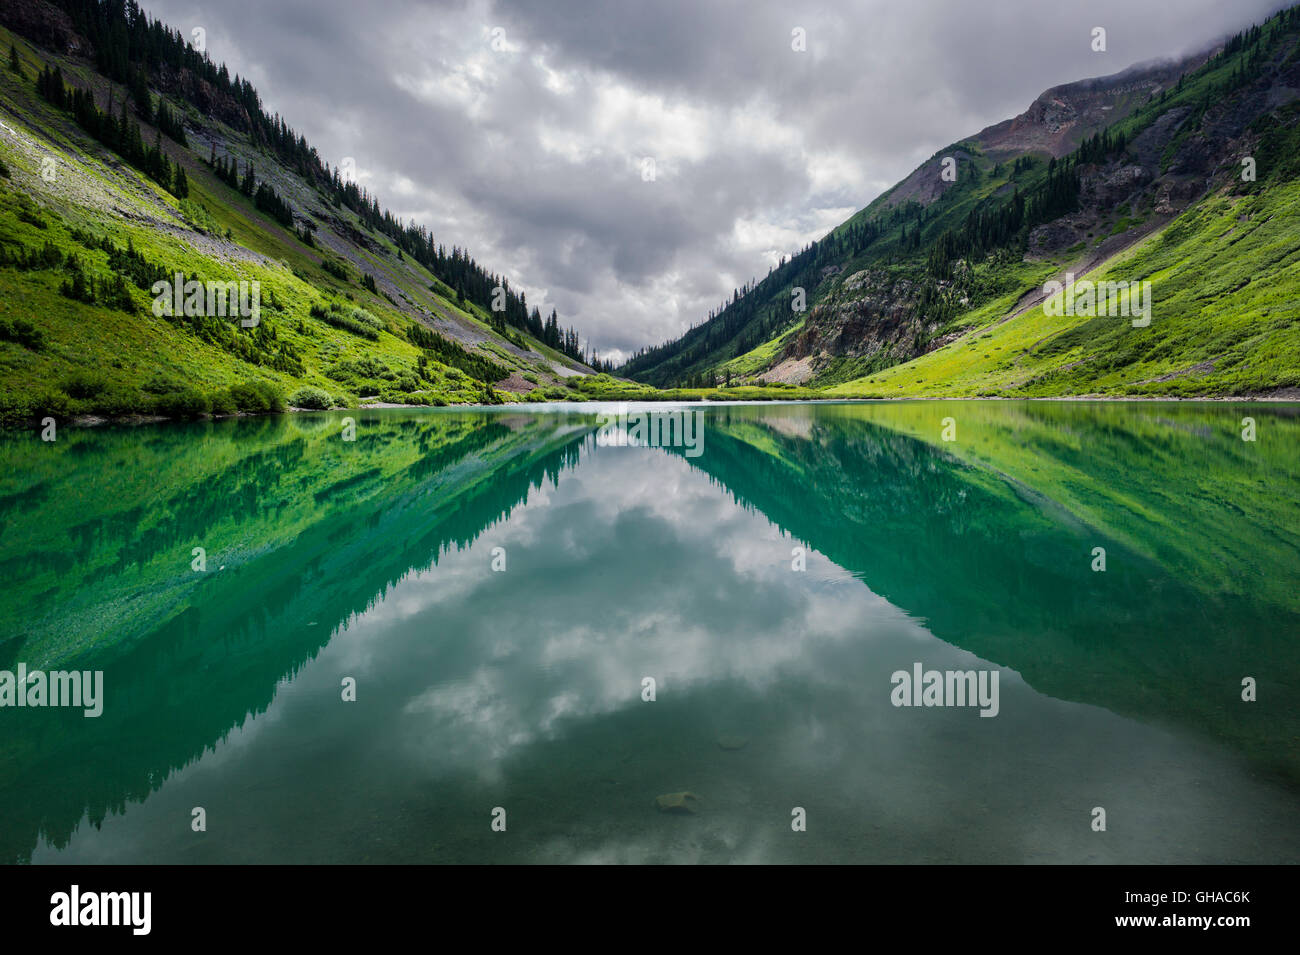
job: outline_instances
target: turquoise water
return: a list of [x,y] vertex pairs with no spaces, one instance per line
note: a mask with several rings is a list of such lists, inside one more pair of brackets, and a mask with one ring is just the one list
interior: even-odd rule
[[[8,862],[1300,862],[1300,647],[1300,419],[1295,406],[917,402],[889,404],[707,406],[700,452],[602,444],[593,408],[354,412],[356,441],[342,440],[343,413],[63,432],[53,445],[23,434],[0,439],[0,564],[5,576],[0,668],[103,670],[103,715],[49,708],[0,708],[0,851]],[[894,706],[894,673],[925,669],[997,673],[997,715],[973,706]],[[690,791],[695,813],[659,812],[656,796]],[[1243,415],[1256,419],[1256,441],[1241,440]],[[1255,680],[1256,701],[1242,701],[1242,679]]]

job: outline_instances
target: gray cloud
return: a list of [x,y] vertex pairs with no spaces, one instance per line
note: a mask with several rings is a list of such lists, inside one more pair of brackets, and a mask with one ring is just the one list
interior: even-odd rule
[[[153,0],[148,10],[184,32],[203,25],[212,56],[255,83],[269,109],[278,111],[332,163],[354,156],[364,184],[398,215],[426,223],[440,242],[466,247],[487,268],[504,274],[546,312],[553,306],[603,353],[624,352],[677,335],[743,283],[861,207],[944,145],[1023,110],[1044,88],[1118,71],[1137,61],[1190,51],[1260,19],[1283,4],[1275,0],[1151,2],[1147,0],[998,0],[903,4],[877,0],[848,5],[767,0],[661,0],[657,3],[503,0],[350,2]],[[1093,53],[1088,43],[1093,26],[1107,28],[1108,53]],[[791,50],[791,30],[806,30],[807,52]],[[643,182],[641,160],[655,158],[655,180]],[[506,48],[493,50],[494,28]]]

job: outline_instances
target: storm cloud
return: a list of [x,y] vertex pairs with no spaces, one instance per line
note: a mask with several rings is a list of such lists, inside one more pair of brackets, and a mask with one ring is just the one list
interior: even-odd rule
[[[1198,50],[1284,6],[1277,0],[994,0],[795,2],[784,0],[662,0],[658,2],[335,0],[151,0],[147,11],[186,33],[204,27],[210,55],[254,83],[268,109],[279,112],[334,166],[351,156],[361,182],[398,216],[427,224],[438,242],[466,247],[483,266],[505,275],[546,313],[552,308],[608,358],[677,336],[744,283],[845,219],[945,145],[1022,111],[1044,88],[1116,72],[1136,62]],[[1107,29],[1107,52],[1091,50],[1092,29]]]

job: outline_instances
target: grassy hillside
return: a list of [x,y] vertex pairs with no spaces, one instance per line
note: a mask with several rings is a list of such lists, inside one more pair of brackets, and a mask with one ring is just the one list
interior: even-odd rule
[[[493,323],[493,314],[448,286],[361,217],[257,144],[254,137],[176,97],[150,90],[151,111],[164,102],[183,125],[183,143],[159,131],[136,105],[128,115],[146,146],[156,143],[169,162],[185,172],[186,189],[169,189],[90,135],[72,111],[37,92],[42,70],[58,68],[66,90],[89,91],[99,112],[115,116],[133,96],[124,84],[111,82],[87,59],[58,55],[0,26],[0,49],[16,56],[0,73],[0,412],[4,423],[88,413],[185,415],[276,409],[288,405],[343,408],[371,400],[429,405],[494,402],[522,393],[536,399],[582,398],[556,370],[591,371],[523,330]],[[201,282],[260,282],[261,305],[258,326],[244,329],[232,316],[157,317],[151,285],[178,272]],[[248,169],[293,211],[288,218],[219,177],[213,158]]]
[[[1300,85],[1300,11],[1292,9],[1231,39],[1215,54],[1194,57],[1183,76],[1166,64],[1127,72],[1124,84],[1079,83],[1090,116],[1121,117],[1105,129],[1054,133],[1068,153],[1014,152],[1006,123],[940,150],[908,178],[751,287],[713,318],[677,340],[637,355],[620,371],[649,384],[783,381],[838,397],[1135,395],[1205,396],[1286,394],[1300,383],[1294,242],[1298,171],[1296,88]],[[1044,283],[1070,272],[1078,279],[1152,282],[1152,324],[1138,329],[1118,317],[1050,316],[1043,310]],[[1030,111],[1022,141],[1039,142]],[[794,311],[791,297],[802,287],[808,310]],[[952,182],[940,177],[946,157],[955,162]],[[1243,177],[1243,158],[1253,161],[1255,178]]]
[[1171,225],[1087,276],[1099,280],[1152,281],[1152,325],[1134,329],[1124,317],[1047,316],[1042,304],[1005,321],[986,310],[970,333],[914,360],[829,388],[831,394],[847,397],[1018,395],[1028,397],[1077,395],[1212,396],[1249,395],[1300,387],[1300,253],[1294,238],[1300,231],[1300,182],[1290,181],[1252,195],[1219,194],[1185,213]]

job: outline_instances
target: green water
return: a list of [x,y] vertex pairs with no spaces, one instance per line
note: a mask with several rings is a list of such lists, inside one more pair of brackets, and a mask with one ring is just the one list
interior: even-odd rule
[[[58,708],[0,708],[0,860],[26,862],[1300,862],[1300,407],[1226,404],[916,403],[706,407],[701,452],[598,444],[594,408],[354,412],[356,440],[342,440],[343,414],[83,430],[0,436],[0,668],[103,670],[103,715]],[[999,708],[893,706],[891,675],[924,669],[997,672]],[[696,814],[657,812],[656,796],[690,791]],[[205,809],[206,832],[192,830],[193,808]],[[1245,677],[1257,682],[1255,702],[1241,700]],[[1244,416],[1255,419],[1255,441],[1241,439]]]

